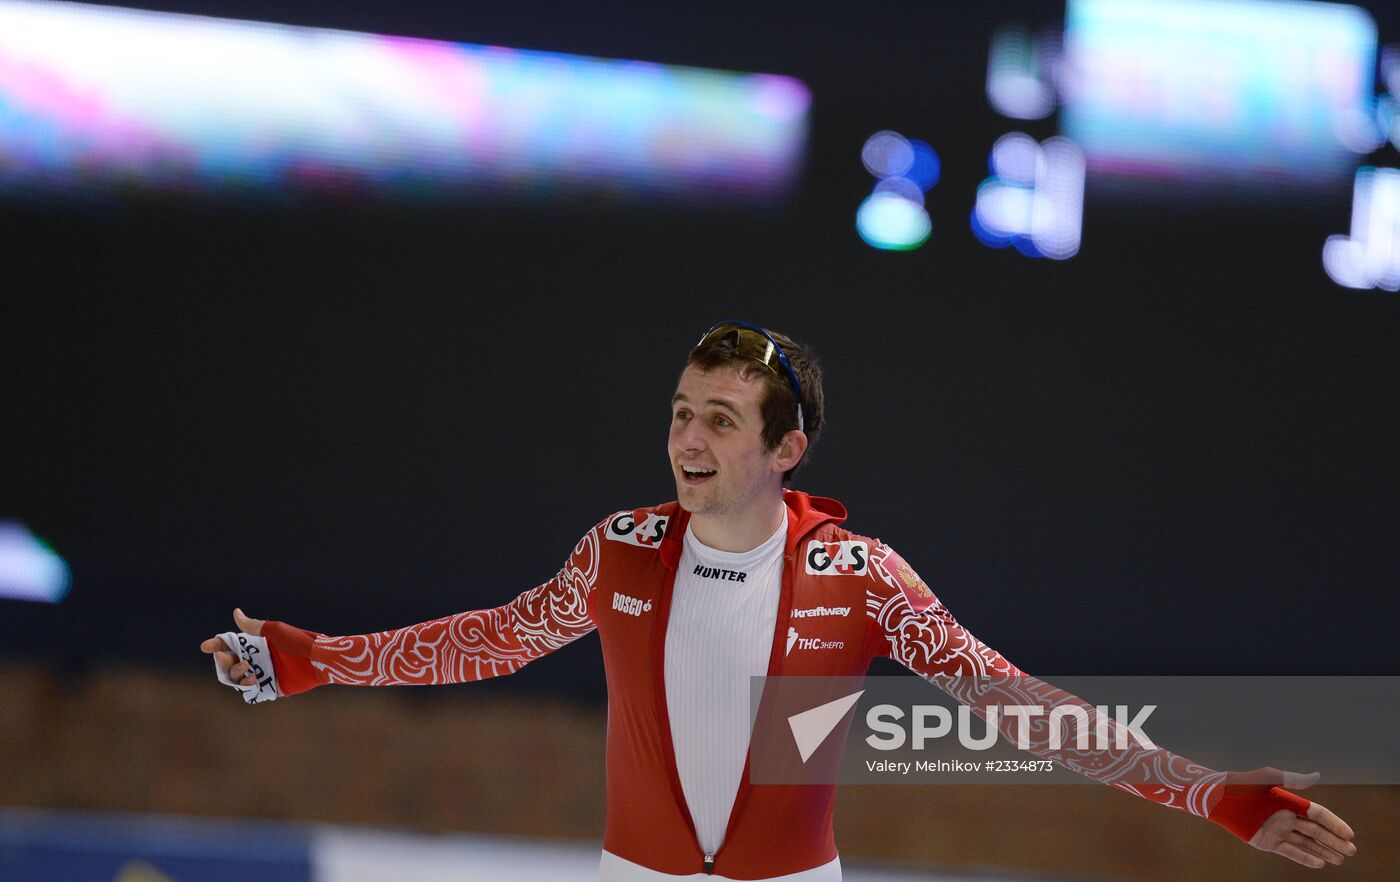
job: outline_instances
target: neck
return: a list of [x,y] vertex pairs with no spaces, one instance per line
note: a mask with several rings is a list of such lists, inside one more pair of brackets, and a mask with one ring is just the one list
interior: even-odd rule
[[690,528],[701,543],[711,548],[722,551],[740,553],[754,549],[772,536],[782,523],[785,516],[786,508],[779,489],[775,495],[765,498],[740,514],[732,513],[719,517],[709,517],[697,514],[690,518]]

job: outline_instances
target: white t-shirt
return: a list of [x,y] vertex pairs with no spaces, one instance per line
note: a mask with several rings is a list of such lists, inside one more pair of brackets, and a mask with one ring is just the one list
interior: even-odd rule
[[744,767],[751,735],[750,705],[751,677],[766,675],[779,603],[786,516],[770,538],[748,552],[723,552],[703,545],[687,526],[671,602],[665,649],[666,700],[677,770],[702,851],[711,855],[721,846]]

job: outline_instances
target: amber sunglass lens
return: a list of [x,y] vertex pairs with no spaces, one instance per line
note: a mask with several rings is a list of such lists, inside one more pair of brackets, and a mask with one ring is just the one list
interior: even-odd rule
[[763,335],[751,330],[731,325],[718,327],[707,334],[695,348],[702,349],[715,345],[721,340],[733,336],[736,353],[742,357],[759,362],[781,377],[780,367],[775,346]]

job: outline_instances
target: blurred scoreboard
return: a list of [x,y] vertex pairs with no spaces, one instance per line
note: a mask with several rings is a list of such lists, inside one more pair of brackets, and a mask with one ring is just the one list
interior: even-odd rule
[[283,196],[306,190],[454,199],[480,189],[534,195],[573,191],[760,200],[786,193],[801,168],[811,96],[802,81],[778,75],[740,73],[469,44],[74,4],[0,1],[0,193],[44,194],[141,189]]
[[1374,120],[1377,29],[1371,15],[1352,5],[1272,0],[1070,0],[1067,10],[1061,83],[1063,111],[1060,131],[1084,148],[1089,174],[1217,183],[1223,181],[1332,187],[1351,178],[1358,153],[1366,154],[1380,145]]

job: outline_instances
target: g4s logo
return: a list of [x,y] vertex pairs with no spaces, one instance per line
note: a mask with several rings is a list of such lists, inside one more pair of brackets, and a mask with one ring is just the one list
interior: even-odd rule
[[808,545],[805,557],[806,572],[811,575],[853,575],[857,576],[866,574],[869,560],[869,549],[866,541],[852,540],[833,542],[822,542],[814,539]]
[[649,513],[640,525],[636,521],[632,512],[618,514],[609,523],[605,535],[610,540],[623,542],[645,548],[655,548],[664,537],[668,521],[667,517]]

